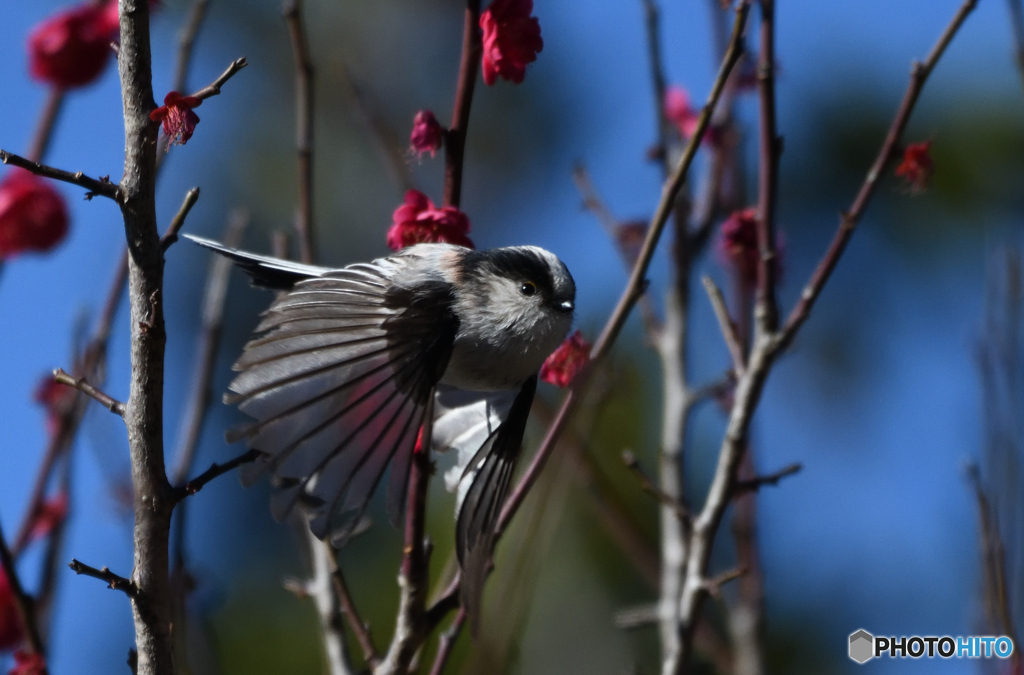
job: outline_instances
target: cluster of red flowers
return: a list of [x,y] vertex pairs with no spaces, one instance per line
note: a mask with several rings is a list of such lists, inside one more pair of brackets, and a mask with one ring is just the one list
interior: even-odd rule
[[[721,225],[718,246],[718,254],[722,263],[734,271],[742,284],[751,288],[757,279],[759,261],[761,260],[757,231],[759,219],[756,209],[751,207],[732,213]],[[782,270],[781,262],[783,255],[783,241],[781,235],[777,233],[775,248],[775,271],[778,276]]]
[[57,245],[66,235],[69,222],[67,208],[59,192],[47,181],[20,169],[14,169],[0,183],[0,261],[27,251],[45,252]]
[[415,115],[410,140],[411,150],[419,156],[427,152],[434,158],[436,151],[441,148],[444,135],[444,131],[432,112],[428,110],[421,110]]
[[486,85],[493,85],[499,77],[517,83],[523,82],[527,64],[534,62],[543,47],[539,20],[531,15],[534,6],[532,0],[495,0],[480,18],[480,27],[483,32],[482,74]]
[[38,25],[30,34],[28,44],[30,73],[37,79],[62,89],[85,86],[95,80],[103,71],[112,54],[111,41],[117,37],[118,27],[118,10],[116,1],[110,0],[103,3],[88,2],[59,12]]
[[426,195],[417,190],[410,190],[406,193],[403,205],[397,208],[393,215],[393,223],[387,234],[387,244],[392,250],[397,250],[420,243],[448,243],[473,248],[474,244],[469,238],[470,225],[468,217],[457,208],[448,206],[437,208]]
[[179,92],[172,91],[165,96],[164,105],[153,110],[150,114],[151,121],[161,122],[164,134],[170,139],[168,146],[176,144],[183,145],[191,138],[200,119],[193,109],[201,105],[203,99],[193,96],[182,96]]
[[569,386],[581,370],[589,363],[590,346],[584,338],[581,331],[577,330],[570,336],[547,358],[540,371],[540,378],[544,381],[562,388]]

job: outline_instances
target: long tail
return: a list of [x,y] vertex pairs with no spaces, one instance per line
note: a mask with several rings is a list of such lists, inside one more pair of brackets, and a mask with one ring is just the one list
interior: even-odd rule
[[322,276],[332,270],[328,268],[298,263],[262,255],[253,254],[229,247],[210,239],[184,234],[183,236],[199,245],[212,250],[231,259],[252,277],[254,285],[276,290],[288,290],[301,280]]

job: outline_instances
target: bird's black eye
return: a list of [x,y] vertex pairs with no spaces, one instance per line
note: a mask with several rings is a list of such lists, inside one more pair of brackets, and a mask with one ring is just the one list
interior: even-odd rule
[[535,283],[528,281],[523,283],[520,287],[520,292],[525,296],[534,296],[537,292],[537,287]]

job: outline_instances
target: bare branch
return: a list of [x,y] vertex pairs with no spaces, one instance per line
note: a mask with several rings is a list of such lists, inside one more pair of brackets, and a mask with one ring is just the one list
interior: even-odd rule
[[705,579],[702,584],[707,593],[716,599],[720,597],[721,587],[726,583],[740,577],[747,572],[744,568],[740,567],[732,570],[729,570],[709,579]]
[[735,324],[730,317],[722,292],[710,277],[703,275],[702,281],[713,308],[726,344],[732,359],[733,369],[737,377],[743,376],[746,366],[743,351],[742,340],[739,335]]
[[182,486],[175,489],[174,494],[176,502],[195,494],[207,484],[216,478],[244,464],[255,461],[260,453],[256,450],[252,449],[223,464],[213,463],[209,469]]
[[198,199],[200,194],[200,187],[194,187],[187,192],[181,206],[162,237],[160,241],[161,248],[164,252],[172,245],[178,241],[178,234],[185,222],[186,218]]
[[758,329],[764,332],[775,332],[778,322],[778,309],[776,295],[775,207],[778,185],[778,167],[783,143],[776,130],[774,30],[774,0],[760,0],[760,53],[758,65],[758,84],[760,104],[759,173],[759,195],[757,227],[757,234],[760,257],[758,261],[756,315]]
[[33,162],[41,162],[45,155],[52,137],[56,122],[62,108],[65,97],[65,91],[58,87],[54,87],[50,90],[27,154],[29,160]]
[[735,488],[736,494],[741,494],[747,492],[754,492],[767,485],[773,486],[777,486],[781,479],[795,474],[801,471],[804,466],[800,463],[793,463],[773,473],[762,476],[758,476],[749,480],[745,480],[737,481]]
[[69,172],[36,162],[0,149],[0,162],[25,169],[37,175],[80,186],[88,190],[85,197],[89,201],[95,195],[103,196],[118,202],[122,200],[121,190],[118,185],[110,182],[108,176],[97,179],[86,176],[81,172]]
[[466,612],[464,607],[460,607],[450,627],[441,635],[434,663],[430,671],[430,675],[441,675],[453,650],[456,641],[459,635],[467,617]]
[[67,565],[78,575],[82,575],[95,578],[104,581],[110,589],[122,591],[131,598],[135,597],[137,593],[137,589],[134,583],[129,579],[118,575],[112,572],[106,567],[98,569],[82,563],[75,558]]
[[298,207],[295,223],[296,232],[298,236],[300,261],[308,264],[314,261],[313,228],[313,156],[314,116],[314,74],[302,19],[302,0],[287,0],[283,10],[292,45],[295,64],[296,92],[296,142],[298,177]]
[[646,475],[634,454],[630,450],[626,450],[621,453],[624,464],[636,475],[640,482],[641,489],[655,497],[661,504],[671,509],[681,521],[688,522],[690,516],[685,506],[666,494]]
[[838,229],[830,245],[804,289],[798,302],[789,313],[782,332],[782,347],[787,346],[806,319],[839,260],[847,244],[877,188],[878,182],[895,156],[903,132],[907,125],[921,91],[928,77],[956,33],[977,4],[977,0],[965,0],[935,45],[924,63],[915,62],[911,69],[910,82],[880,150],[849,210],[841,215]]
[[125,410],[125,405],[89,384],[84,377],[74,377],[59,368],[53,371],[53,377],[55,381],[61,384],[75,388],[92,398],[116,415],[123,417]]
[[[0,567],[5,575],[13,597],[18,619],[25,628],[31,652],[45,656],[46,652],[38,626],[34,602],[24,589],[17,571],[14,558],[3,533],[2,527],[0,527]],[[44,667],[41,675],[47,675],[48,670]]]
[[361,619],[344,578],[336,550],[331,546],[330,550],[333,562],[333,585],[335,594],[340,602],[342,611],[345,616],[352,631],[360,645],[367,663],[371,670],[375,670],[380,661],[380,657],[375,648],[369,626]]
[[248,65],[247,61],[245,57],[240,57],[231,63],[227,68],[214,82],[207,86],[192,94],[192,96],[201,100],[205,100],[211,97],[221,94],[221,89],[223,85],[242,69]]
[[209,5],[209,0],[194,0],[190,9],[188,16],[179,33],[178,42],[178,48],[175,65],[172,90],[180,92],[185,91],[187,84],[188,73],[192,58],[195,41],[201,26],[206,16]]
[[473,95],[477,78],[482,47],[479,25],[480,13],[480,0],[467,0],[464,22],[463,39],[459,73],[451,124],[445,135],[444,206],[460,207],[461,199],[465,144]]

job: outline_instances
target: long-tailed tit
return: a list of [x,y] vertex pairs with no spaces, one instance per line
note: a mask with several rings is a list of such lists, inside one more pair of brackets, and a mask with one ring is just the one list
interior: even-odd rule
[[359,520],[389,464],[387,507],[393,523],[401,518],[411,463],[432,391],[437,392],[433,449],[457,448],[464,467],[448,479],[449,489],[458,489],[456,543],[462,574],[463,601],[472,618],[477,618],[487,563],[493,551],[495,525],[510,485],[542,363],[567,335],[573,319],[575,284],[565,265],[554,254],[531,245],[479,251],[446,244],[419,244],[389,257],[336,269],[312,266],[238,251],[204,238],[188,238],[233,260],[252,276],[254,285],[284,291],[270,307],[233,368],[238,372],[225,399],[256,420],[229,435],[229,441],[245,439],[261,456],[242,475],[247,484],[269,470],[280,484],[271,506],[274,517],[281,519],[301,500],[309,509],[313,534],[344,539]]

